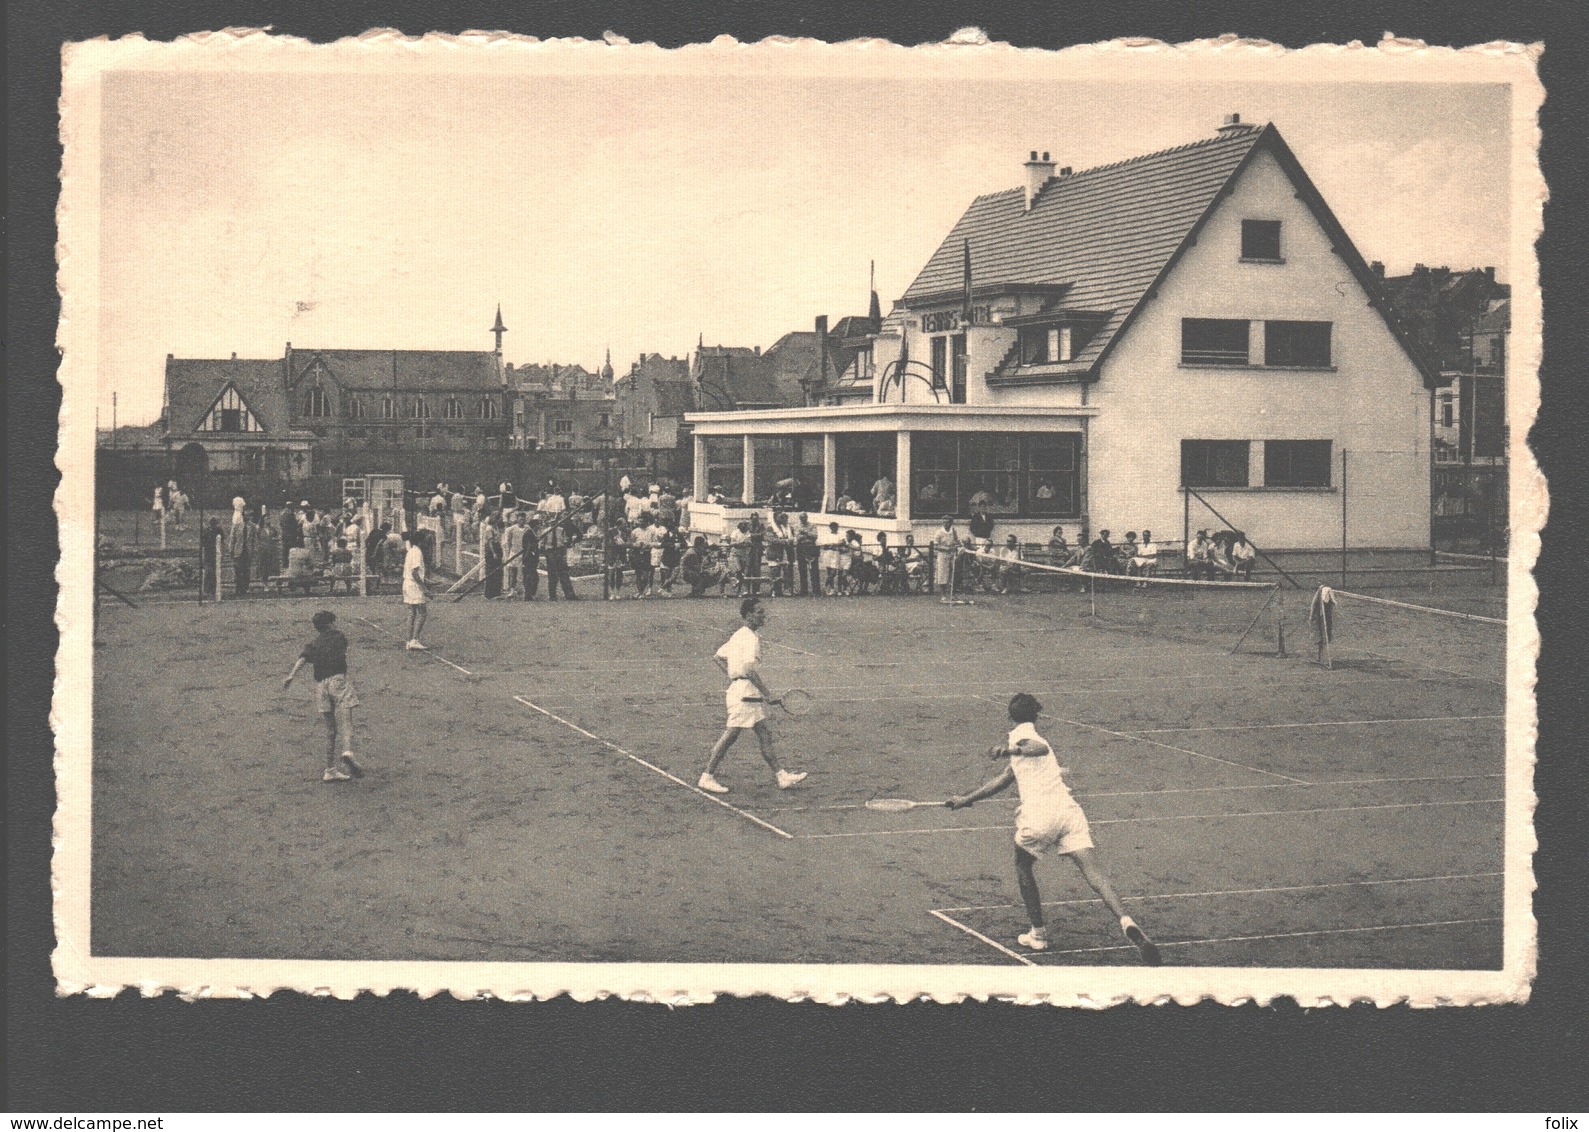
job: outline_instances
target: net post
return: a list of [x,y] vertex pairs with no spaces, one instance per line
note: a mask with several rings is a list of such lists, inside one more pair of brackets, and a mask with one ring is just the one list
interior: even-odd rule
[[166,513],[163,508],[160,514],[160,549],[163,550],[167,549],[167,526]]
[[1277,658],[1287,658],[1285,634],[1285,605],[1283,588],[1276,588],[1276,632]]
[[355,566],[358,578],[358,596],[362,598],[367,596],[367,557],[365,551],[365,536],[362,526],[355,522]]
[[216,535],[214,542],[215,551],[214,564],[214,594],[216,602],[219,603],[223,601],[222,572],[221,566],[223,549],[222,544],[222,536]]
[[462,563],[463,545],[463,513],[454,511],[454,520],[455,566],[455,574],[461,576],[463,572]]
[[1245,641],[1274,601],[1281,588],[1278,582],[1271,591],[1269,596],[1254,616],[1229,653],[1229,655],[1233,655],[1240,650]]

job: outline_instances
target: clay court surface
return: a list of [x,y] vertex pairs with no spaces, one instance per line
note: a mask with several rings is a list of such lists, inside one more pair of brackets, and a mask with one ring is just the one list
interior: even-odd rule
[[[1105,594],[1096,619],[1085,594],[981,596],[962,606],[923,597],[772,601],[763,666],[773,688],[800,685],[817,696],[809,715],[775,722],[784,762],[811,775],[797,790],[778,792],[747,738],[732,751],[720,776],[732,792],[718,801],[693,787],[722,721],[722,679],[709,658],[737,623],[733,601],[434,602],[424,654],[403,651],[404,610],[395,597],[101,604],[95,678],[93,945],[95,955],[388,960],[1134,964],[1138,957],[1068,861],[1049,857],[1038,868],[1055,943],[1034,956],[1014,942],[1025,925],[1011,867],[1014,792],[967,809],[878,813],[863,806],[874,795],[932,800],[972,789],[997,769],[982,752],[1003,738],[1008,695],[1035,692],[1108,871],[1171,965],[1499,969],[1502,960],[1503,666],[1499,627],[1387,615],[1344,620],[1331,672],[1316,666],[1302,620],[1307,594],[1287,593],[1291,657],[1277,658],[1268,612],[1242,652],[1228,652],[1265,595],[1177,596]],[[320,607],[332,608],[351,640],[363,780],[321,783],[324,739],[305,676],[287,693],[280,686]],[[1443,603],[1494,613],[1493,593]]]

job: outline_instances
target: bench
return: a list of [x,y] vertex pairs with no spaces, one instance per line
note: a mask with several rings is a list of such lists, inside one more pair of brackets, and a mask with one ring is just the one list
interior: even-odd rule
[[[300,590],[307,596],[312,595],[324,584],[327,595],[335,595],[338,584],[345,584],[348,595],[353,596],[360,575],[338,576],[326,574],[300,575],[296,576],[282,574],[263,579],[262,584],[271,587],[277,596],[284,596],[294,589]],[[376,574],[364,574],[366,594],[375,594],[379,591],[380,576]]]

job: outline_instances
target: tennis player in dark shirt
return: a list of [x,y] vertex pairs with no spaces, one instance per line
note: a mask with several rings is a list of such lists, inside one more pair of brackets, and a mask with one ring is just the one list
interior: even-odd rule
[[361,705],[347,673],[348,639],[335,627],[335,613],[323,610],[316,613],[311,620],[318,634],[305,645],[283,684],[286,690],[306,663],[311,664],[315,687],[316,708],[327,728],[326,765],[321,779],[326,782],[343,782],[362,776],[363,772],[353,754],[353,709]]

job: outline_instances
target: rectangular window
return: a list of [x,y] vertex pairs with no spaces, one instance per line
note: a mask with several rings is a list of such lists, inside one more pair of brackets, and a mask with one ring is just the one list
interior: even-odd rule
[[1183,486],[1195,488],[1208,487],[1245,487],[1249,485],[1249,442],[1221,440],[1182,440],[1181,445],[1181,478]]
[[1281,321],[1272,320],[1265,323],[1265,366],[1325,368],[1331,366],[1331,322]]
[[918,432],[912,434],[912,459],[913,519],[932,520],[949,513],[964,517],[981,508],[994,516],[1075,517],[1080,514],[1082,437],[1080,433],[952,433]]
[[1182,323],[1182,363],[1190,365],[1248,365],[1249,323],[1245,320],[1183,318]]
[[1025,365],[1073,361],[1077,336],[1073,327],[1069,325],[1043,327],[1024,327],[1019,332],[1019,350],[1020,364]]
[[218,411],[220,416],[219,431],[226,432],[243,432],[243,414],[240,408],[223,408]]
[[960,512],[958,470],[959,464],[957,435],[949,433],[917,432],[912,435],[911,451],[913,500],[912,518],[928,519]]
[[1266,487],[1330,487],[1332,465],[1331,440],[1297,440],[1277,441],[1271,440],[1264,443],[1264,481]]
[[836,487],[838,495],[848,496],[863,513],[875,514],[873,487],[886,477],[891,485],[896,472],[897,434],[890,432],[881,434],[865,433],[842,433],[835,436]]
[[554,421],[554,433],[561,435],[571,435],[573,432],[573,421],[569,419],[558,419]]
[[1242,234],[1241,259],[1246,260],[1256,260],[1277,262],[1281,260],[1281,222],[1262,220],[1242,220]]
[[963,333],[950,338],[950,348],[952,352],[950,402],[954,404],[965,404],[967,400],[967,381],[968,367],[967,340]]
[[1019,330],[1020,363],[1026,365],[1046,363],[1054,359],[1054,354],[1050,352],[1050,328],[1036,327],[1024,327]]
[[1440,400],[1440,422],[1442,427],[1451,428],[1454,424],[1454,409],[1453,398],[1449,395],[1443,395]]
[[1025,439],[1025,472],[1022,505],[1025,514],[1050,517],[1077,516],[1079,512],[1081,434],[1077,433],[1032,434]]
[[602,428],[606,428],[610,426],[610,414],[606,413],[602,413],[598,415],[598,426]]
[[730,501],[742,499],[744,484],[743,441],[741,437],[705,437],[704,441],[707,471],[707,493],[714,492]]
[[935,389],[947,388],[948,368],[948,339],[941,336],[931,339],[931,364],[933,385]]
[[963,434],[960,439],[961,467],[961,488],[967,495],[967,505],[970,510],[984,510],[991,515],[1013,515],[1019,512],[1021,459],[1020,448],[1021,434],[1007,433]]

